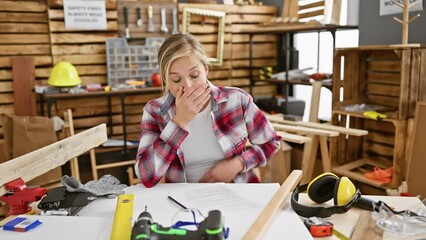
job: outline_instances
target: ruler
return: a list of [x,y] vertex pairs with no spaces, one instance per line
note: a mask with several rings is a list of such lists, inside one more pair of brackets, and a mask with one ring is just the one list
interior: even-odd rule
[[112,230],[110,240],[131,240],[132,220],[133,211],[134,195],[132,194],[123,194],[118,197]]

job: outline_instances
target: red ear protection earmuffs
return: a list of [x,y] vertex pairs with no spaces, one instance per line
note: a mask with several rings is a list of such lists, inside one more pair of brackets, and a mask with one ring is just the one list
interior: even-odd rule
[[[298,187],[295,189],[291,197],[291,205],[294,211],[299,215],[303,217],[312,217],[314,216],[323,218],[328,217],[335,213],[343,213],[347,211],[356,203],[361,199],[361,195],[360,191],[356,189],[353,183],[346,177],[339,178],[339,177],[332,173],[325,173],[318,176],[309,183]],[[334,203],[334,206],[328,207],[320,207],[306,206],[298,203],[299,193],[306,191],[311,200],[317,203],[323,203],[333,199]],[[372,210],[372,204],[367,203],[366,207]]]

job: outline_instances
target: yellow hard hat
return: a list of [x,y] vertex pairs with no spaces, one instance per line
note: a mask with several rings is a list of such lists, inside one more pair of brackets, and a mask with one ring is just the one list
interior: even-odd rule
[[52,70],[52,71],[48,80],[48,84],[52,86],[59,87],[72,87],[80,84],[81,80],[78,74],[77,70],[70,62],[62,61],[58,63],[57,63]]

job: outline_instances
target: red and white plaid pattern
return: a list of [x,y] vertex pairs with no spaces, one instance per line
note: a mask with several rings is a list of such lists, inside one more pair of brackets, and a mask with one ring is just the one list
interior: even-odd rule
[[[277,134],[267,119],[253,102],[252,97],[244,91],[238,88],[228,87],[217,87],[210,84],[212,99],[213,130],[227,160],[239,155],[246,168],[233,179],[235,183],[259,182],[259,178],[253,173],[253,168],[266,165],[267,162],[279,148],[281,139]],[[189,132],[179,127],[172,119],[175,115],[176,109],[173,95],[169,94],[149,102],[145,105],[141,125],[141,136],[136,159],[135,170],[142,183],[147,187],[154,187],[165,174],[167,182],[185,182],[185,160],[180,146]],[[247,139],[251,142],[251,147],[246,147]]]

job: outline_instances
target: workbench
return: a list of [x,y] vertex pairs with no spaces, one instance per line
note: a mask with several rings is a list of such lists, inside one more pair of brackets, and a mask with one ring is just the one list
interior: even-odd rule
[[[160,184],[152,188],[146,188],[141,185],[136,185],[125,189],[126,193],[134,193],[133,221],[137,218],[146,206],[154,221],[164,226],[170,226],[173,216],[181,209],[166,197],[180,192],[186,192],[203,188],[221,186],[239,195],[243,201],[249,200],[257,206],[238,210],[230,210],[225,207],[221,211],[224,218],[225,226],[230,227],[230,234],[228,239],[237,240],[242,238],[256,218],[278,189],[279,184],[195,184],[181,183],[179,184]],[[46,239],[46,232],[51,239],[77,239],[81,240],[90,239],[109,239],[113,221],[117,199],[100,198],[91,203],[79,212],[79,217],[58,217],[44,216],[45,222],[37,229],[24,233],[0,231],[0,239],[9,239],[13,240],[22,239]],[[266,234],[260,239],[312,239],[302,221],[295,213],[288,202],[274,217],[271,225],[266,230]],[[361,209],[353,208],[346,213],[334,215],[329,219],[337,230],[346,236],[350,236],[361,212]],[[409,197],[367,196],[370,198],[384,201],[398,210],[415,208],[421,206],[419,198]],[[313,205],[304,192],[300,196],[299,202],[308,205]],[[399,239],[385,232],[383,239]],[[224,206],[222,201],[217,201],[217,206]],[[338,239],[333,236],[319,239]],[[333,202],[326,202],[326,206],[331,206]],[[206,216],[208,211],[202,211]],[[33,216],[42,219],[43,216]],[[79,229],[76,234],[75,228]],[[209,198],[214,199],[215,195]]]
[[107,98],[108,102],[107,106],[108,108],[108,120],[107,124],[109,129],[109,135],[113,135],[113,128],[112,97],[119,97],[121,107],[122,127],[124,146],[124,150],[127,151],[127,140],[128,138],[126,124],[126,98],[130,96],[141,95],[155,93],[161,93],[161,87],[146,87],[148,88],[129,89],[125,90],[107,91],[101,91],[82,93],[70,94],[72,93],[65,93],[51,94],[45,93],[41,94],[37,94],[39,100],[40,110],[42,116],[47,115],[48,117],[52,117],[52,107],[56,102],[66,100]]

